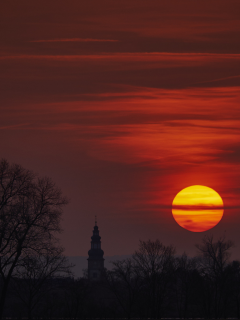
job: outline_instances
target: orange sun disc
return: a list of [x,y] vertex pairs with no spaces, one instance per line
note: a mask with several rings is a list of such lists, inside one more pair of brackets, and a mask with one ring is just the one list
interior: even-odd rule
[[202,232],[210,229],[217,225],[222,218],[224,212],[224,208],[223,201],[219,194],[211,188],[204,186],[199,185],[195,185],[186,188],[180,191],[175,197],[172,204],[172,213],[175,220],[180,226],[190,231],[195,232]]

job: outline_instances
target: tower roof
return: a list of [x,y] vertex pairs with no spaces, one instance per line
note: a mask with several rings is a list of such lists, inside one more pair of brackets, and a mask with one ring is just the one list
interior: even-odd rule
[[93,229],[93,234],[91,237],[91,249],[88,251],[89,259],[103,259],[104,252],[101,248],[101,238],[99,235],[99,230],[97,224],[96,215],[95,217],[95,225]]

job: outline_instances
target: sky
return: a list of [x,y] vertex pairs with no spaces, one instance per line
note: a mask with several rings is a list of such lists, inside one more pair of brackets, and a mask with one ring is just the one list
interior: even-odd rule
[[[206,235],[225,236],[235,242],[233,257],[240,259],[240,153],[240,0],[216,1],[166,0],[91,0],[87,1],[71,0],[8,0],[0,3],[0,157],[19,164],[43,176],[49,176],[70,200],[63,213],[61,240],[67,256],[87,256],[96,214],[102,242],[102,248],[107,256],[132,254],[138,248],[139,240],[158,239],[167,245],[175,245],[178,254],[185,252],[191,255],[196,253],[195,245]],[[224,215],[218,225],[206,232],[191,232],[179,226],[173,218],[171,207],[174,198],[182,189],[193,185],[203,185],[215,189],[221,196],[224,203]]]

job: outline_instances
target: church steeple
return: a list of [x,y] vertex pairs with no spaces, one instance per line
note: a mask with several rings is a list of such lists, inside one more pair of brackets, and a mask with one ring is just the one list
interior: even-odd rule
[[89,257],[88,260],[88,276],[89,280],[101,280],[104,267],[104,257],[103,259],[104,252],[101,248],[101,238],[99,235],[99,231],[98,229],[96,215],[95,217],[95,225],[93,230],[93,234],[91,238],[91,248],[88,252]]

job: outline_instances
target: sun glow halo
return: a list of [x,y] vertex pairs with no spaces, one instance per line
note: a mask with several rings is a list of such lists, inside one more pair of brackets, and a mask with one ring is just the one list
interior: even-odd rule
[[194,185],[196,186],[191,186],[184,189],[179,192],[174,199],[172,205],[172,213],[174,218],[179,225],[184,228],[190,231],[196,232],[200,232],[208,230],[212,228],[217,224],[218,224],[222,217],[224,212],[222,199],[218,193],[212,189],[208,187],[199,185]]

